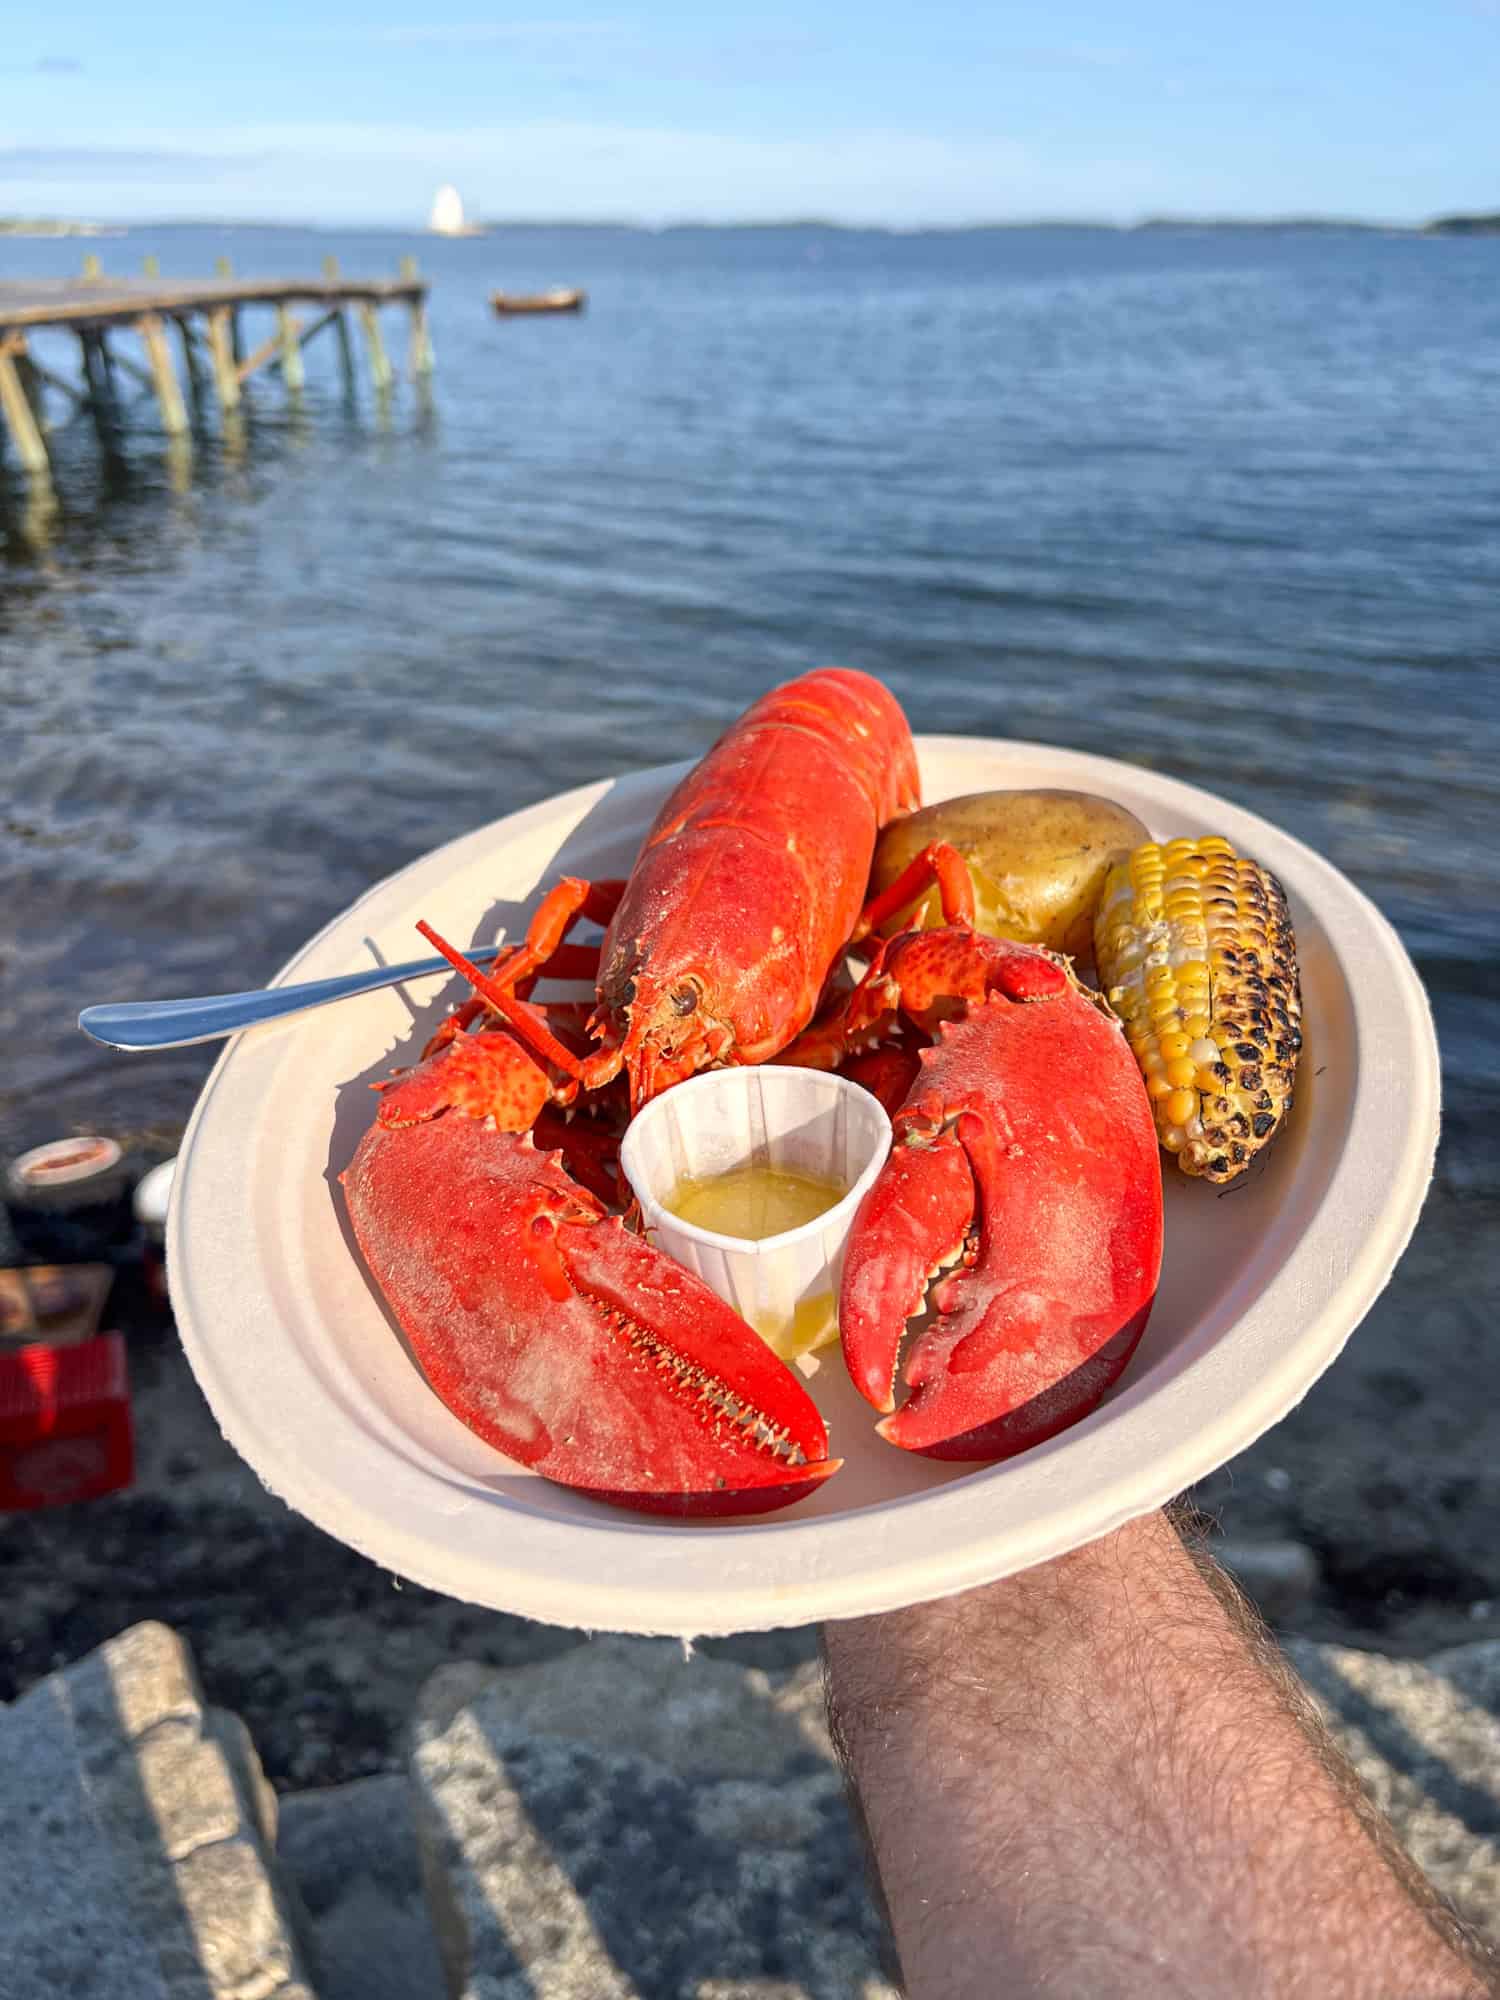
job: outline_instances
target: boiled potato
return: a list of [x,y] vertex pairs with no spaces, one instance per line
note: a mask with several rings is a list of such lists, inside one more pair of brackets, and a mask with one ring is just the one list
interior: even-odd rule
[[[964,857],[975,886],[977,927],[991,934],[1077,956],[1089,955],[1093,916],[1110,864],[1152,836],[1132,813],[1102,797],[1066,790],[985,791],[925,807],[888,827],[877,843],[871,881],[872,894],[884,890],[931,841],[946,841]],[[935,887],[881,928],[888,935],[909,927],[933,928],[943,920]]]

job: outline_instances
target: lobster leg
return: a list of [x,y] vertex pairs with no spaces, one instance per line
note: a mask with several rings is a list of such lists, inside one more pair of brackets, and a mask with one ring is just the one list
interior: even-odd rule
[[574,924],[584,920],[607,926],[627,886],[622,878],[593,882],[565,876],[549,891],[530,922],[525,938],[517,953],[500,967],[506,984],[526,998],[538,978],[595,980],[598,969],[600,947],[571,945],[565,941]]
[[569,1119],[549,1108],[541,1111],[532,1129],[539,1150],[560,1153],[569,1173],[605,1204],[616,1204],[620,1198],[620,1179],[618,1170],[619,1134],[593,1119],[577,1116]]
[[[598,970],[599,948],[565,943],[568,931],[579,919],[607,923],[624,890],[624,880],[608,880],[590,884],[577,878],[563,878],[542,901],[521,944],[490,969],[489,978],[525,1001],[539,978],[593,980]],[[478,992],[448,1015],[425,1047],[423,1056],[431,1056],[480,1018],[486,1010],[497,1011],[485,996]]]
[[864,906],[850,941],[859,942],[936,883],[939,891],[945,924],[974,925],[975,902],[971,875],[961,856],[949,843],[938,841],[926,846],[888,887]]
[[366,1134],[343,1181],[359,1246],[437,1395],[460,1420],[497,1449],[547,1478],[631,1508],[691,1516],[767,1511],[801,1499],[835,1471],[821,1417],[795,1377],[702,1281],[623,1227],[530,1140],[457,1114],[397,1127],[378,1123]]

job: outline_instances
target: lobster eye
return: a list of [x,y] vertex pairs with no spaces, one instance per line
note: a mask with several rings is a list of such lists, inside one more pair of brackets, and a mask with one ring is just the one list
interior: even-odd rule
[[690,985],[685,985],[675,990],[670,996],[670,1003],[675,1013],[682,1018],[690,1014],[697,1008],[699,997],[697,989]]

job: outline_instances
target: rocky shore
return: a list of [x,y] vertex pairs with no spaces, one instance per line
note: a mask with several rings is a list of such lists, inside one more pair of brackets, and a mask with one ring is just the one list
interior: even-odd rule
[[[191,1644],[211,1700],[245,1715],[274,1784],[287,1788],[329,1784],[396,1768],[401,1729],[427,1676],[455,1659],[508,1667],[550,1657],[581,1643],[582,1635],[455,1603],[398,1580],[321,1533],[270,1496],[221,1439],[166,1320],[144,1314],[129,1331],[139,1462],[134,1489],[104,1502],[0,1519],[0,1580],[8,1610],[0,1661],[0,1700],[13,1700],[44,1675],[143,1619],[162,1619]],[[1500,1633],[1500,1410],[1484,1388],[1500,1305],[1500,1271],[1482,1247],[1499,1239],[1500,1199],[1438,1186],[1397,1275],[1338,1363],[1290,1417],[1192,1496],[1231,1544],[1282,1549],[1247,1579],[1285,1634],[1414,1657]],[[705,1652],[764,1667],[793,1667],[814,1657],[810,1629],[705,1642]]]
[[[816,1634],[809,1628],[705,1642],[683,1678],[680,1648],[612,1643],[451,1602],[396,1579],[317,1531],[270,1496],[220,1438],[165,1317],[142,1306],[128,1328],[140,1458],[134,1489],[107,1501],[0,1520],[0,1580],[8,1610],[0,1670],[3,1729],[54,1675],[145,1620],[171,1628],[196,1664],[207,1706],[240,1717],[270,1788],[284,1799],[282,1872],[303,1876],[301,1927],[355,1944],[369,1932],[358,1912],[379,1877],[411,1920],[387,1953],[391,1964],[437,1966],[441,1922],[430,1913],[465,1907],[520,1893],[520,1877],[489,1847],[510,1886],[474,1888],[450,1839],[455,1881],[439,1894],[419,1864],[407,1804],[469,1726],[454,1719],[499,1687],[505,1769],[526,1797],[527,1825],[546,1827],[547,1866],[587,1915],[540,1989],[457,1969],[453,1991],[606,1993],[596,1971],[607,1960],[651,1994],[888,1992],[835,1772],[817,1747]],[[1482,1388],[1500,1291],[1492,1257],[1500,1201],[1440,1183],[1398,1275],[1338,1364],[1286,1421],[1192,1496],[1218,1530],[1222,1552],[1278,1630],[1415,1851],[1473,1922],[1500,1938],[1500,1550],[1491,1531],[1500,1503],[1500,1413]],[[756,1846],[770,1804],[732,1758],[715,1780],[731,1788],[707,1807],[651,1719],[670,1681],[674,1700],[770,1703],[783,1755],[774,1783],[788,1825]],[[653,1938],[598,1855],[625,1834],[635,1870],[679,1870],[681,1896],[705,1898],[702,1933],[800,1938],[772,1966],[761,1943],[714,1956]],[[334,1968],[315,1983],[322,1994],[425,1991]],[[585,1937],[584,1974],[562,1963]]]

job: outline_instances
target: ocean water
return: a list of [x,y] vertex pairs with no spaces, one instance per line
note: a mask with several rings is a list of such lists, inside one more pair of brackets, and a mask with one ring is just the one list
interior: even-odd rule
[[[1010,735],[1123,757],[1210,787],[1280,822],[1341,866],[1394,919],[1430,986],[1447,1066],[1445,1172],[1463,1187],[1495,1185],[1488,1135],[1500,1110],[1500,243],[1359,234],[1012,231],[909,237],[818,231],[508,231],[463,243],[381,234],[144,228],[94,244],[0,241],[0,277],[73,272],[85,247],[123,273],[154,252],[167,274],[202,274],[224,253],[246,274],[310,273],[332,252],[348,273],[387,272],[415,252],[433,281],[433,390],[344,403],[329,339],[313,344],[301,408],[264,376],[227,433],[212,411],[187,464],[167,454],[142,401],[120,462],[105,464],[85,424],[57,432],[58,513],[29,510],[13,471],[0,475],[0,1139],[10,1148],[77,1127],[167,1131],[188,1112],[213,1049],[128,1058],[95,1048],[72,1025],[81,1003],[255,985],[373,879],[471,826],[582,780],[697,752],[763,686],[826,660],[863,666],[889,681],[917,729]],[[585,284],[585,317],[496,323],[489,289]]]

